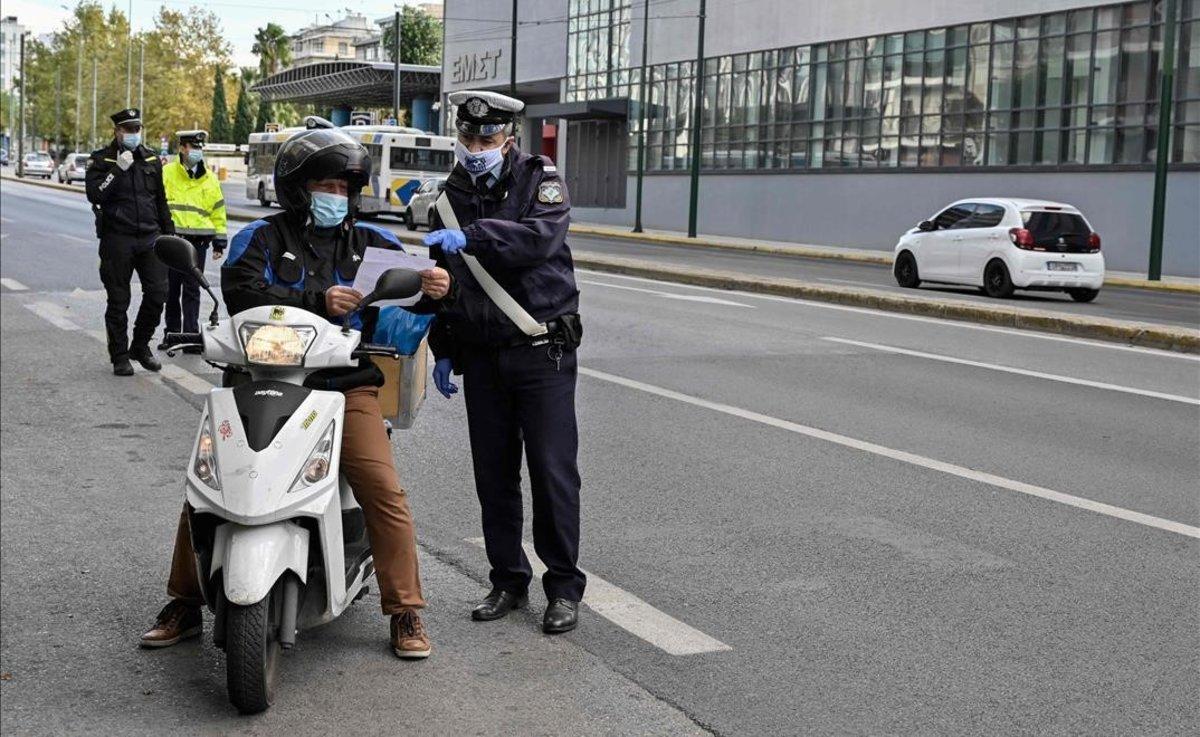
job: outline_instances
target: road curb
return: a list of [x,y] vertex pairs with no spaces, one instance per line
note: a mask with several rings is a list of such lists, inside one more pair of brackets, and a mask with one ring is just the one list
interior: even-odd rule
[[574,252],[576,266],[613,273],[661,280],[684,284],[818,301],[923,316],[1065,335],[1189,353],[1200,353],[1200,331],[1138,322],[1095,317],[1084,317],[1002,305],[983,305],[945,299],[900,296],[876,290],[822,285],[790,279],[766,278],[753,275],[668,266],[645,261],[580,252]]

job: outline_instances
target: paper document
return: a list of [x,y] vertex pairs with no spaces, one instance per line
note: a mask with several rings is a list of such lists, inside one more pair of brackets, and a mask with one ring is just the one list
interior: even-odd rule
[[[407,254],[399,250],[369,247],[365,251],[364,258],[358,269],[352,288],[358,291],[365,296],[372,292],[379,277],[386,271],[393,268],[398,268],[420,272],[435,266],[435,261],[428,258]],[[390,305],[409,306],[419,301],[421,294],[410,298],[398,300],[389,300],[372,303],[376,306],[386,306]]]

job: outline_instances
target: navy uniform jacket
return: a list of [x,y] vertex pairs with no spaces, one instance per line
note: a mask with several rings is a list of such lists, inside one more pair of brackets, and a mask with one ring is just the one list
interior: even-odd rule
[[[475,256],[496,281],[540,323],[578,310],[578,295],[571,253],[566,241],[569,224],[570,206],[565,184],[548,158],[521,153],[514,145],[507,156],[498,181],[490,188],[475,184],[461,166],[456,166],[448,178],[445,191],[467,239],[466,252]],[[430,256],[451,274],[455,286],[433,326],[429,342],[437,358],[452,357],[465,345],[502,346],[521,340],[524,334],[496,306],[477,283],[463,259],[456,254],[447,255],[436,245],[430,247]],[[436,210],[431,229],[445,228]]]
[[[278,305],[298,307],[336,321],[327,314],[324,293],[331,286],[352,284],[367,247],[404,250],[396,236],[383,228],[367,223],[343,224],[332,259],[321,257],[309,244],[303,225],[286,211],[253,222],[241,229],[231,240],[228,255],[222,267],[222,291],[228,313],[233,315],[255,306]],[[407,310],[420,313],[436,312],[438,304],[426,297]],[[376,308],[366,308],[368,326],[362,342],[369,342]],[[363,325],[357,313],[352,320],[352,328],[361,329]]]
[[109,145],[92,153],[87,164],[85,180],[87,198],[92,205],[96,221],[97,237],[121,237],[147,242],[158,234],[175,234],[175,229],[166,198],[163,182],[161,162],[156,154],[141,144],[133,152],[133,164],[123,172],[117,164],[117,157],[122,151],[114,139]]

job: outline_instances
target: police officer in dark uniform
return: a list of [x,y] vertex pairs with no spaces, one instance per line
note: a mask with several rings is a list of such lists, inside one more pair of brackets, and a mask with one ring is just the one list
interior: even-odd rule
[[[93,152],[88,162],[85,179],[87,196],[92,205],[99,239],[100,275],[107,293],[106,326],[108,349],[114,373],[119,376],[133,376],[132,359],[149,371],[159,371],[161,366],[148,345],[160,321],[167,291],[166,268],[153,253],[154,238],[162,234],[174,234],[175,230],[165,196],[160,159],[154,152],[142,145],[142,124],[138,108],[127,108],[112,115],[114,138],[106,147]],[[130,341],[127,329],[131,278],[136,270],[142,286],[142,298]]]
[[[570,209],[566,188],[550,159],[518,151],[512,134],[516,115],[525,107],[521,101],[492,92],[470,91],[449,94],[449,103],[456,105],[457,163],[446,182],[445,196],[457,223],[447,222],[440,210],[425,241],[438,264],[450,272],[454,287],[435,323],[430,340],[436,359],[433,382],[447,398],[458,390],[449,378],[452,371],[463,376],[476,489],[480,501],[492,590],[471,614],[478,621],[495,620],[524,605],[533,573],[522,547],[521,460],[525,452],[532,486],[534,548],[548,569],[542,580],[548,602],[542,629],[549,634],[574,629],[586,580],[578,565],[580,479],[577,464],[578,435],[574,402],[577,371],[575,350],[581,337],[572,255],[566,242]],[[541,327],[538,331],[520,328],[495,286],[516,301],[517,311]]]

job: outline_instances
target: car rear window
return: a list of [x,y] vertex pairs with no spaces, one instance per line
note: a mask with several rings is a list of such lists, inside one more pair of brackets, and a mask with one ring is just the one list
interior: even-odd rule
[[77,156],[74,159],[76,167],[85,166],[87,162],[89,157],[86,155],[81,155]]
[[1043,247],[1064,246],[1088,249],[1088,240],[1091,229],[1081,215],[1074,213],[1047,211],[1023,211],[1021,215],[1025,227],[1032,234],[1035,245]]

